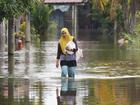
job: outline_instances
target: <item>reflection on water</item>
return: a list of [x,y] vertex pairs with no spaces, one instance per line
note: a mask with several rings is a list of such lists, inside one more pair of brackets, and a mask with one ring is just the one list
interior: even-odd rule
[[11,56],[8,56],[8,70],[9,76],[13,74],[14,67],[15,63],[15,60],[13,55],[9,55]]
[[132,78],[130,79],[126,79],[110,80],[90,80],[88,84],[88,92],[87,96],[84,96],[83,99],[82,98],[84,104],[81,105],[139,105],[140,103],[140,93],[139,95],[140,90],[140,86],[139,79]]
[[[54,105],[139,105],[140,103],[140,79],[135,78],[127,79],[108,80],[98,79],[93,79],[89,80],[89,79],[85,80],[71,81],[71,79],[67,79],[60,81],[55,82],[53,81],[55,83],[44,81],[40,81],[25,79],[16,79],[11,78],[7,79],[0,79],[0,86],[1,84],[0,93],[0,104],[3,105]],[[72,84],[74,83],[78,84],[76,85]],[[48,85],[52,84],[51,85],[51,86]]]
[[61,81],[61,89],[59,94],[59,90],[58,89],[56,90],[57,94],[57,104],[60,105],[76,105],[76,88],[74,79],[70,79],[62,78]]
[[41,46],[41,48],[31,47],[30,50],[23,50],[16,52],[15,56],[9,56],[8,58],[6,53],[4,57],[0,57],[0,105],[140,105],[140,80],[139,76],[140,72],[139,59],[139,52],[132,51],[128,50],[128,52],[114,49],[107,47],[105,48],[101,46],[96,42],[78,42],[80,48],[83,48],[84,58],[78,61],[77,73],[75,79],[67,78],[60,78],[61,74],[60,73],[60,67],[58,70],[55,66],[56,50],[57,46],[57,42],[44,42]]

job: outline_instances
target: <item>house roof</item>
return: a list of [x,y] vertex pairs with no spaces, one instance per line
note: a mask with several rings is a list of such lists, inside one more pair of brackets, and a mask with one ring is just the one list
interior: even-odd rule
[[85,1],[83,0],[44,0],[44,3],[48,4],[52,4],[65,3],[69,3],[67,4],[72,3],[83,3]]

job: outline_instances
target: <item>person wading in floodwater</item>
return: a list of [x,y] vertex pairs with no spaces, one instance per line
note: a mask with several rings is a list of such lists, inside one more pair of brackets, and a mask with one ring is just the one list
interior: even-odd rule
[[76,58],[76,53],[78,49],[76,41],[74,37],[70,34],[68,29],[66,28],[62,28],[61,31],[61,35],[60,39],[58,43],[58,48],[57,53],[56,66],[58,69],[60,63],[61,68],[61,77],[67,77],[67,74],[69,78],[70,77],[74,78],[75,76],[75,70],[77,65]]

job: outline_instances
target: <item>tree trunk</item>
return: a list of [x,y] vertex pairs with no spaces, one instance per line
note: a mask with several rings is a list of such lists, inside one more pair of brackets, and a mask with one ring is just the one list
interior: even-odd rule
[[134,27],[136,23],[136,15],[135,17],[136,11],[136,0],[132,0],[131,3],[130,7],[131,5],[130,9],[131,13],[130,22],[130,33],[132,33],[133,35],[134,31]]
[[0,23],[0,53],[2,54],[4,51],[5,39],[4,33],[4,29],[3,24],[5,23],[1,22]]
[[8,55],[14,55],[15,47],[15,36],[13,35],[14,31],[14,17],[12,17],[9,19],[8,26]]
[[40,29],[40,42],[45,41],[47,41],[48,37],[47,39],[47,32],[42,32]]
[[[4,55],[5,47],[4,48],[5,42],[5,37],[4,30],[5,26],[4,28],[4,22],[0,22],[0,68],[4,65],[5,61],[4,59]],[[2,72],[1,68],[0,70],[0,74]],[[1,92],[0,94],[1,96]]]
[[25,40],[25,45],[27,50],[30,50],[30,41],[31,43],[30,34],[30,14],[29,11],[26,15],[26,27]]
[[122,4],[123,8],[124,20],[124,27],[125,31],[127,31],[128,33],[129,29],[129,13],[128,2],[127,4],[126,2]]
[[117,20],[115,18],[114,23],[114,31],[113,29],[114,33],[113,31],[114,35],[114,44],[117,45]]
[[19,32],[20,30],[20,26],[21,16],[19,16],[16,20],[16,32]]

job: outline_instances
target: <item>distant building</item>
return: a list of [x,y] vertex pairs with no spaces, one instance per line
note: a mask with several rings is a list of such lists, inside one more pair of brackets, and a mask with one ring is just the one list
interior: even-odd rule
[[92,28],[91,24],[90,10],[91,8],[89,4],[88,0],[45,0],[44,2],[47,4],[53,4],[54,11],[52,11],[50,18],[51,20],[56,21],[57,25],[57,31],[56,29],[57,33],[57,34],[59,38],[60,33],[59,33],[61,28],[64,27],[65,27],[69,28],[72,34],[80,40],[82,40],[86,38],[84,37],[91,36],[91,29],[92,31],[91,26]]

